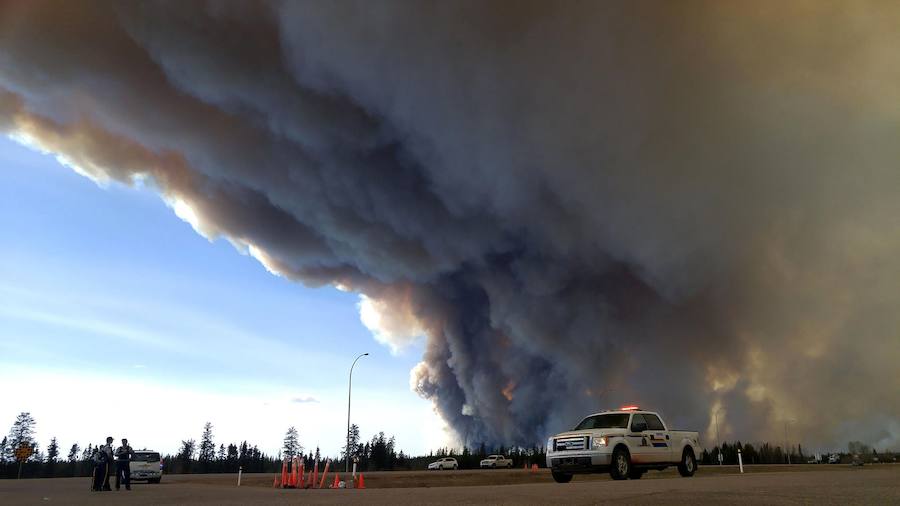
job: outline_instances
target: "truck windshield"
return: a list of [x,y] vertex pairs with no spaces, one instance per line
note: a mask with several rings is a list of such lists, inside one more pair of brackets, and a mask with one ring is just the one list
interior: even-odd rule
[[133,461],[138,462],[155,462],[160,461],[160,453],[135,453],[134,456]]
[[605,414],[589,416],[576,426],[573,430],[595,429],[610,428],[626,428],[628,423],[629,414],[625,413],[621,413],[619,414]]

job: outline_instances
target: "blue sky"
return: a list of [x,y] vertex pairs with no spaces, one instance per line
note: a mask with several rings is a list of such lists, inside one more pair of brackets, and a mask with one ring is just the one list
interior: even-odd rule
[[38,434],[42,447],[55,435],[63,446],[100,441],[106,434],[128,438],[138,446],[173,452],[181,439],[198,438],[204,420],[213,422],[218,443],[247,439],[274,453],[287,427],[296,424],[306,447],[320,445],[324,453],[337,454],[345,431],[347,369],[357,353],[370,352],[357,366],[354,382],[354,421],[360,424],[364,438],[380,430],[396,435],[400,448],[418,454],[443,443],[443,430],[430,405],[409,390],[409,371],[421,357],[421,341],[395,353],[377,343],[359,318],[358,296],[329,287],[312,289],[270,274],[255,258],[239,252],[226,240],[207,241],[177,216],[153,190],[112,184],[104,188],[59,163],[53,156],[33,151],[7,138],[0,138],[0,309],[0,382],[19,386],[4,394],[0,409],[0,422],[10,425],[19,411],[31,411],[38,423]]

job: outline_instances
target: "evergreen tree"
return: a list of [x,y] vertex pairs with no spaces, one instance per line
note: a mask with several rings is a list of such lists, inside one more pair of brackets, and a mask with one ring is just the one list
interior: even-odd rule
[[[35,434],[35,430],[36,422],[29,412],[22,412],[17,417],[13,425],[10,430],[7,443],[7,454],[9,460],[15,460],[15,450],[25,445],[36,449]],[[34,460],[34,455],[31,460]]]
[[315,451],[315,455],[314,456],[315,462],[319,462],[320,460],[320,450],[318,446],[317,446]]
[[216,456],[216,460],[221,461],[225,461],[226,459],[226,450],[224,444],[222,444],[221,443]]
[[215,459],[215,445],[213,440],[212,427],[214,426],[208,421],[204,426],[200,444],[198,460],[203,463],[207,463]]
[[180,450],[177,456],[178,459],[186,462],[192,459],[194,454],[196,450],[196,443],[194,439],[190,439],[188,440],[182,440]]
[[59,454],[59,449],[57,439],[56,437],[53,437],[47,449],[47,453],[46,462],[51,464],[56,462],[58,458]]
[[7,440],[8,439],[5,435],[0,443],[0,464],[5,464],[7,461],[7,445],[8,447]]
[[344,459],[353,457],[358,455],[358,450],[360,438],[360,433],[359,428],[357,424],[353,424],[350,426],[349,439],[349,444],[350,451],[347,450],[348,446],[346,443],[342,450],[342,455]]
[[78,444],[76,443],[77,444],[73,444],[68,455],[68,459],[66,459],[70,462],[74,462],[77,461],[79,454],[80,448]]
[[757,452],[751,444],[745,444],[742,450],[744,463],[750,464],[754,464],[759,462]]
[[93,454],[94,449],[91,443],[89,443],[88,447],[84,448],[83,452],[82,452],[80,460],[84,461],[88,461],[91,457]]
[[282,456],[286,458],[291,459],[301,453],[303,449],[299,442],[299,437],[297,429],[292,425],[287,431],[284,438],[282,452]]

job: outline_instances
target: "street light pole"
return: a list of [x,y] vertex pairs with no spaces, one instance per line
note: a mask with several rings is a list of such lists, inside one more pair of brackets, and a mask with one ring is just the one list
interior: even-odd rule
[[347,427],[347,436],[345,472],[349,472],[351,450],[350,447],[350,411],[351,403],[352,381],[352,373],[357,361],[364,356],[369,356],[368,352],[358,356],[353,362],[350,369],[348,387],[348,404]]
[[719,432],[717,416],[721,408],[714,410],[715,425],[716,429],[717,445],[717,459],[720,466],[723,464],[723,459],[721,453],[721,445],[719,436]]
[[791,462],[790,457],[791,449],[789,448],[788,433],[788,423],[794,420],[785,420],[785,443],[787,459],[787,462],[790,466]]

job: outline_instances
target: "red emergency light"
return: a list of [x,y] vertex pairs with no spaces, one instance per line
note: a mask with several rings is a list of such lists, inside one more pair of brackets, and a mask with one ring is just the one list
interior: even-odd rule
[[637,410],[640,408],[639,407],[634,405],[630,405],[628,406],[624,406],[619,409],[623,411],[628,411]]

